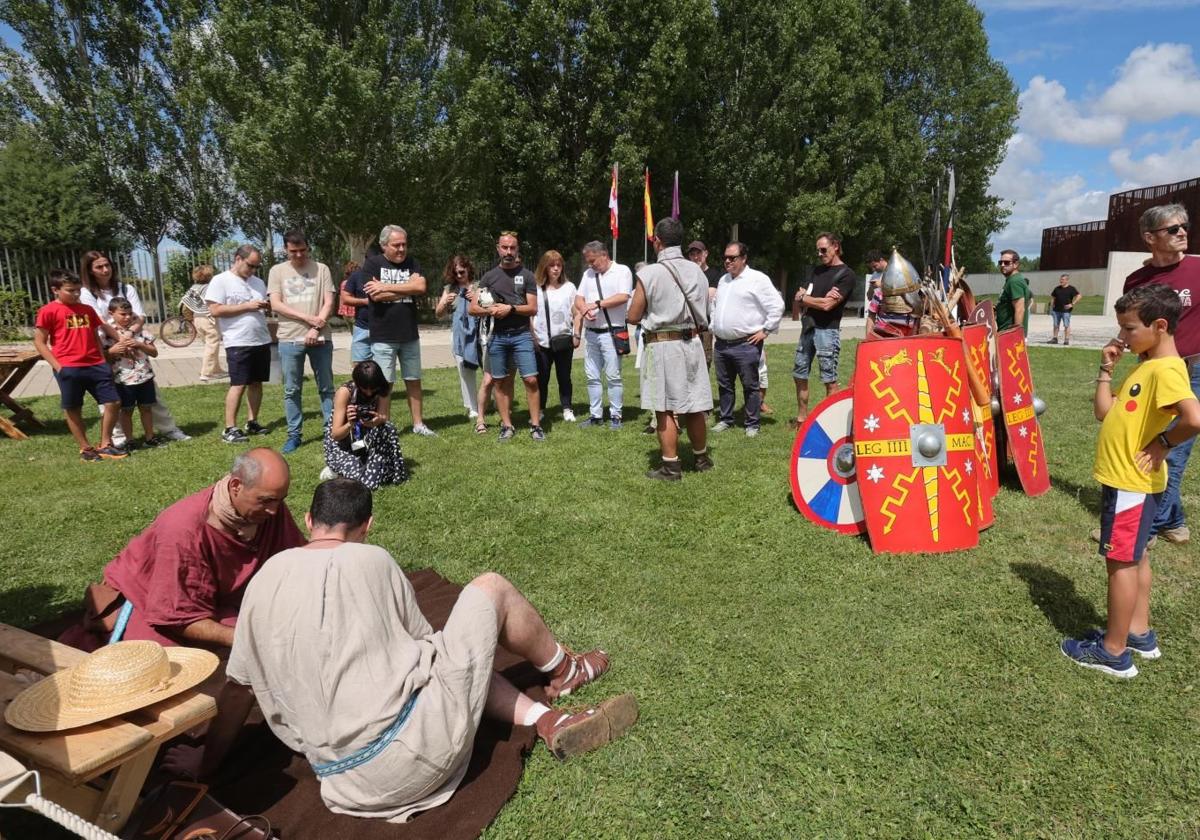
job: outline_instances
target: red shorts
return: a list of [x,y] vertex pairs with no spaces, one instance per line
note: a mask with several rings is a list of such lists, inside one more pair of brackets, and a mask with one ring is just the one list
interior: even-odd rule
[[1101,512],[1101,529],[1099,554],[1107,560],[1134,563],[1140,561],[1152,533],[1152,525],[1163,493],[1149,494],[1120,490],[1102,485]]

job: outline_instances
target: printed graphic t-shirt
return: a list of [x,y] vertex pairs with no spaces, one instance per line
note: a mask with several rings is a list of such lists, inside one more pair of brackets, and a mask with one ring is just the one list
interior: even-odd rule
[[42,307],[37,313],[35,325],[49,335],[52,355],[65,367],[85,367],[105,363],[95,332],[100,324],[92,307],[82,304],[66,304],[56,300]]
[[[309,316],[316,316],[321,310],[325,295],[333,292],[331,275],[328,266],[310,258],[302,269],[297,269],[287,260],[270,268],[267,286],[268,294],[279,294],[284,304]],[[303,342],[310,328],[306,322],[279,315],[277,337],[280,342]],[[331,339],[331,329],[328,323],[320,332],[327,342]]]
[[[534,274],[524,267],[507,269],[497,265],[484,274],[480,280],[480,286],[491,291],[496,302],[514,306],[527,304],[527,295],[536,294],[537,290]],[[508,315],[494,321],[494,329],[501,333],[514,333],[527,328],[530,316],[519,314],[515,310]]]
[[[395,301],[383,302],[372,301],[369,305],[368,329],[370,341],[384,343],[405,343],[418,339],[416,304],[414,296],[405,296]],[[361,268],[364,286],[374,278],[387,285],[407,282],[412,274],[424,274],[419,263],[411,256],[399,263],[393,263],[380,254],[368,258]]]

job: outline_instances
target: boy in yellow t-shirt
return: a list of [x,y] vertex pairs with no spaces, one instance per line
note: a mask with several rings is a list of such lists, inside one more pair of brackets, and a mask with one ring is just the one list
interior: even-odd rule
[[[1149,625],[1149,599],[1152,576],[1146,548],[1157,506],[1168,481],[1164,460],[1168,451],[1200,431],[1200,405],[1190,388],[1186,367],[1177,352],[1173,335],[1182,309],[1178,295],[1164,284],[1149,284],[1131,290],[1115,303],[1120,334],[1103,348],[1094,401],[1095,418],[1102,421],[1093,475],[1102,485],[1100,553],[1107,561],[1109,612],[1105,631],[1094,630],[1082,639],[1064,639],[1061,652],[1079,665],[1128,679],[1137,675],[1131,652],[1150,660],[1161,656],[1156,635]],[[1114,396],[1111,385],[1114,365],[1125,348],[1137,354],[1140,361]]]

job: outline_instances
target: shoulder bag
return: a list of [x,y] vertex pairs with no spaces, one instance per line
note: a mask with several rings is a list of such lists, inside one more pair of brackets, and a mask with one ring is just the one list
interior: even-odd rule
[[552,335],[552,329],[547,286],[543,285],[541,289],[543,297],[549,348],[555,355],[573,350],[574,345],[573,338],[570,332],[557,335]]

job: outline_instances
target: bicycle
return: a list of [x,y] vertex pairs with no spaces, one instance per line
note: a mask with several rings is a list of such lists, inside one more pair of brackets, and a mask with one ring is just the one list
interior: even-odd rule
[[190,345],[198,334],[193,320],[196,315],[208,316],[209,312],[203,293],[205,286],[192,286],[183,296],[179,305],[179,314],[164,320],[159,329],[159,336],[164,343],[173,348],[181,348]]

